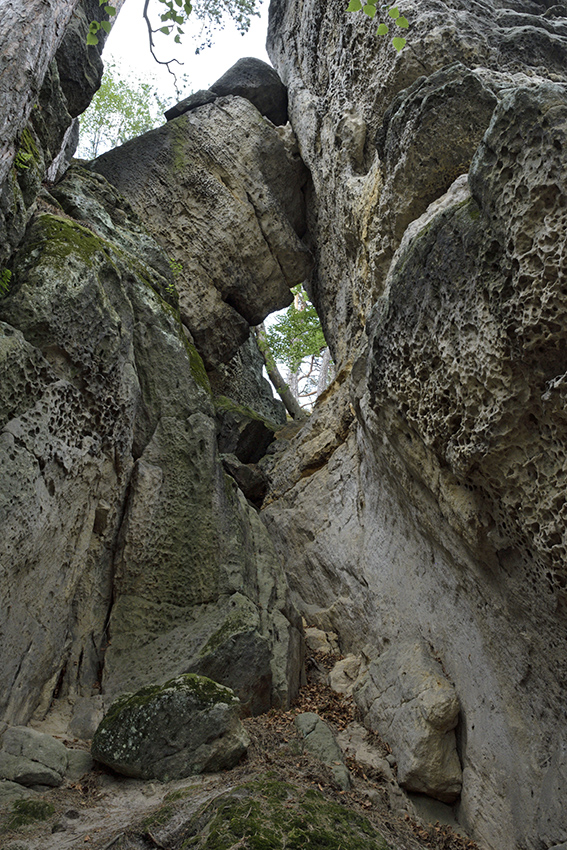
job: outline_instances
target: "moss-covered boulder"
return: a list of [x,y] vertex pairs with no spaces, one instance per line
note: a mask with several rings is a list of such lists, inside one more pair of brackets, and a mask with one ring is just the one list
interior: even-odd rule
[[233,767],[247,750],[248,738],[240,719],[240,703],[233,691],[203,676],[187,674],[171,680],[162,686],[146,687],[133,694],[125,694],[115,701],[96,731],[92,744],[92,754],[95,759],[129,777],[167,781],[205,772],[213,772]]

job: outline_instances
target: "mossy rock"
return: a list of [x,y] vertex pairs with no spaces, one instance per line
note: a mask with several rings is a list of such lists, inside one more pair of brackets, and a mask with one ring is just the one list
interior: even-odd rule
[[217,396],[214,401],[217,416],[219,452],[226,454],[234,454],[241,463],[257,463],[264,454],[272,441],[279,426],[245,405],[238,404],[228,397]]
[[92,756],[98,761],[127,776],[167,781],[205,772],[212,772],[233,767],[246,751],[248,740],[239,718],[241,705],[233,691],[203,676],[185,674],[160,685],[146,687],[133,694],[125,694],[115,701],[97,729],[92,744]]
[[[152,834],[160,844],[179,850],[227,850],[235,846],[253,850],[388,850],[388,846],[381,835],[367,819],[339,804],[330,801],[314,790],[305,791],[295,785],[268,779],[263,779],[246,783],[220,795],[195,811],[191,800],[173,808],[171,801],[153,815]],[[183,804],[187,812],[185,820],[182,809]]]

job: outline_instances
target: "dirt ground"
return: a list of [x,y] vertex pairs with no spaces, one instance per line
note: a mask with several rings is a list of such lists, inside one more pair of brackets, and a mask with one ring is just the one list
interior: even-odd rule
[[[309,755],[302,754],[294,726],[295,715],[307,711],[316,712],[338,733],[358,718],[352,698],[336,693],[324,684],[311,681],[301,692],[299,700],[288,711],[274,710],[265,715],[244,720],[251,742],[246,757],[231,771],[165,783],[141,781],[118,776],[102,769],[95,769],[77,781],[47,792],[41,797],[54,805],[54,812],[48,819],[12,830],[7,829],[10,807],[0,810],[0,846],[6,850],[72,850],[79,847],[90,847],[94,850],[111,850],[122,835],[139,825],[162,806],[167,795],[182,788],[194,788],[196,800],[207,798],[269,773],[272,779],[293,783],[301,788],[318,790],[327,798],[363,815],[375,825],[393,850],[480,850],[474,842],[439,822],[431,824],[419,819],[407,797],[398,789],[399,803],[393,807],[391,788],[387,780],[375,771],[366,771],[352,759],[346,760],[353,780],[351,791],[340,791],[334,781],[330,769]],[[374,735],[373,743],[385,758],[390,754],[388,746]],[[337,659],[318,658],[319,669]],[[146,831],[150,846],[162,847],[158,842],[152,843],[152,832]]]

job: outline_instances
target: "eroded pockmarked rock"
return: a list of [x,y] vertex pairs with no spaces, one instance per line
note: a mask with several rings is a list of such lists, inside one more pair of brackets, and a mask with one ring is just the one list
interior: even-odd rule
[[132,777],[167,781],[205,772],[214,772],[233,767],[247,750],[248,738],[240,720],[240,702],[231,690],[205,677],[188,674],[166,682],[163,686],[147,687],[134,694],[125,694],[114,703],[96,731],[91,750],[93,757],[120,773]]
[[[103,699],[187,672],[208,672],[239,691],[246,712],[257,713],[288,702],[297,687],[301,665],[300,621],[288,602],[285,577],[265,528],[220,464],[211,392],[201,359],[182,331],[166,257],[129,206],[103,177],[77,168],[57,188],[57,197],[45,196],[13,265],[16,286],[0,301],[0,418],[0,527],[1,593],[6,606],[1,639],[0,706],[7,721],[20,724],[45,716],[57,692],[62,700],[72,698],[78,714],[69,721],[74,729],[86,729]],[[112,643],[105,650],[107,629]],[[69,216],[80,215],[84,225]]]

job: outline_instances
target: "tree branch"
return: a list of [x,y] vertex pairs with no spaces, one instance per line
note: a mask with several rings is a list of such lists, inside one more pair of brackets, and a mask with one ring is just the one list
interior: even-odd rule
[[154,32],[160,31],[153,29],[149,18],[148,9],[150,0],[144,0],[143,17],[147,26],[150,52],[156,63],[166,66],[168,71],[174,78],[176,90],[177,88],[177,77],[174,71],[170,67],[171,64],[176,63],[182,66],[183,64],[179,60],[175,59],[164,61],[158,59],[155,53],[155,47],[153,37]]

